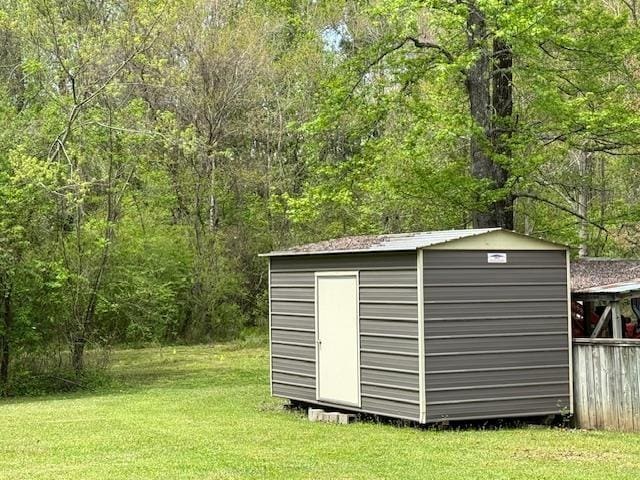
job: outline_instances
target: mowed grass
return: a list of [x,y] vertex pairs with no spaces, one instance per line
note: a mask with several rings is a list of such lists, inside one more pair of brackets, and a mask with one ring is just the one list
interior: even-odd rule
[[249,478],[298,479],[432,479],[640,479],[640,434],[577,431],[537,426],[522,428],[488,430],[472,429],[439,431],[372,423],[338,425],[307,422],[303,414],[282,409],[283,401],[269,397],[267,349],[219,345],[115,351],[112,372],[115,386],[100,392],[0,401],[0,479],[133,479],[137,478],[224,479]]

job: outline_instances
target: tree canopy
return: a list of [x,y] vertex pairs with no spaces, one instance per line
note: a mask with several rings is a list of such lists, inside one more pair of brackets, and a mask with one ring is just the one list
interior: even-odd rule
[[639,27],[637,3],[620,0],[390,0],[384,1],[206,0],[2,0],[0,12],[0,216],[0,386],[7,393],[21,372],[53,368],[68,351],[70,373],[82,376],[86,348],[125,343],[210,341],[236,336],[245,328],[261,328],[266,320],[266,266],[256,253],[295,243],[344,235],[489,226],[502,226],[571,245],[579,255],[638,256],[640,205]]

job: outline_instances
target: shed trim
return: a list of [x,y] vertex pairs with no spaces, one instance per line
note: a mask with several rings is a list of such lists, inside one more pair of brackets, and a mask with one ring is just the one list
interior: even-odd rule
[[568,324],[567,328],[568,340],[568,349],[569,375],[569,395],[570,399],[569,404],[569,411],[572,415],[574,412],[574,394],[573,371],[572,326],[571,292],[570,256],[569,250],[566,250],[566,274],[567,282],[566,286],[567,296],[567,312]]
[[269,369],[270,389],[270,393],[273,397],[273,365],[272,342],[272,313],[271,282],[271,257],[268,260],[268,319],[269,333],[268,331],[269,339]]
[[530,236],[504,229],[498,229],[481,234],[469,236],[445,242],[439,242],[428,247],[429,249],[438,250],[473,250],[486,251],[494,250],[498,251],[537,250],[562,250],[567,248],[565,246]]
[[424,251],[418,248],[417,255],[417,278],[418,326],[418,338],[419,342],[418,347],[419,360],[418,362],[419,384],[419,403],[420,407],[419,416],[419,421],[425,424],[427,415],[426,408],[426,374],[425,337],[424,293]]

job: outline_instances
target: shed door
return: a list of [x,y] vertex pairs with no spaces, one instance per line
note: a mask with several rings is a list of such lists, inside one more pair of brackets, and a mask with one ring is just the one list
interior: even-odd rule
[[359,339],[358,316],[358,274],[353,272],[316,273],[316,339],[317,343],[316,356],[317,364],[316,389],[317,399],[334,403],[355,406],[360,406],[359,389]]

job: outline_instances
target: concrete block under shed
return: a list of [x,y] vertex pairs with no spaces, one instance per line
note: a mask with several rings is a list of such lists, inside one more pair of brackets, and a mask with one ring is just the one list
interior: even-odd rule
[[321,417],[324,412],[324,409],[310,408],[308,410],[308,417],[309,421],[314,422],[321,421]]
[[308,417],[309,421],[313,422],[317,422],[319,421],[329,423],[345,424],[354,423],[356,420],[356,415],[338,412],[327,412],[323,409],[313,408],[308,408]]

